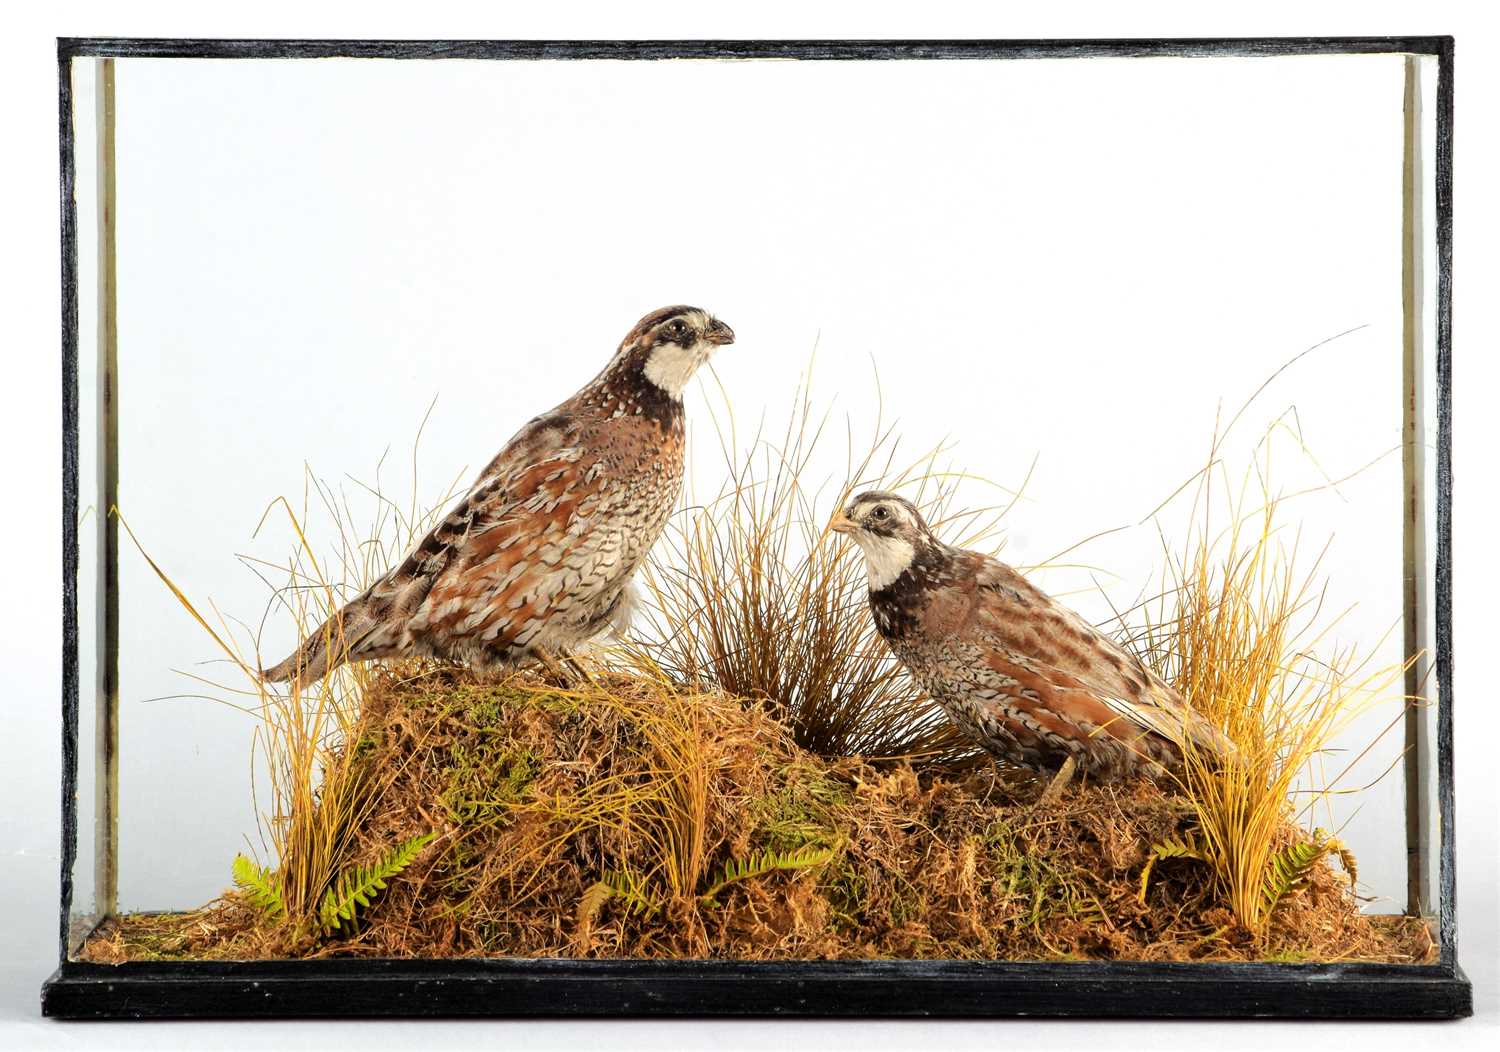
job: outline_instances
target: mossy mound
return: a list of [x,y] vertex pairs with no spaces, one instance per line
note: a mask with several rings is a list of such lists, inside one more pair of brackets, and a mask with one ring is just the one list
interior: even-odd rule
[[959,773],[915,769],[908,763],[825,758],[803,751],[763,706],[718,694],[682,690],[648,678],[601,674],[598,687],[566,692],[526,674],[487,685],[453,669],[430,669],[413,676],[384,675],[367,694],[356,748],[378,801],[355,835],[350,865],[370,865],[421,833],[438,835],[360,914],[353,930],[311,940],[271,921],[237,891],[196,913],[126,916],[104,926],[84,947],[88,960],[354,955],[409,957],[475,956],[1236,960],[1428,960],[1433,944],[1421,921],[1360,915],[1347,876],[1321,861],[1296,893],[1282,902],[1262,937],[1241,930],[1215,898],[1206,869],[1186,859],[1159,863],[1142,902],[1140,874],[1152,847],[1190,824],[1184,804],[1151,786],[1074,786],[1044,805],[1036,779],[987,767]]

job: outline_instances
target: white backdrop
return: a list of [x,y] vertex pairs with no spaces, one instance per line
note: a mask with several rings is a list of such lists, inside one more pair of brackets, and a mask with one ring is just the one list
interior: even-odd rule
[[[0,242],[7,314],[0,426],[15,514],[0,518],[0,542],[15,555],[0,613],[0,651],[8,693],[5,734],[0,736],[0,886],[9,910],[0,932],[0,1044],[16,1048],[390,1048],[464,1048],[497,1043],[571,1049],[586,1041],[624,1048],[764,1048],[767,1041],[816,1042],[827,1048],[894,1049],[934,1042],[953,1048],[1043,1048],[1260,1049],[1271,1043],[1298,1048],[1356,1039],[1363,1048],[1407,1049],[1439,1038],[1452,1049],[1490,1047],[1500,1009],[1495,972],[1500,929],[1496,906],[1497,778],[1490,757],[1496,727],[1485,651],[1491,644],[1496,561],[1487,556],[1496,506],[1490,478],[1500,431],[1489,403],[1496,384],[1494,287],[1500,280],[1500,213],[1486,188],[1500,183],[1500,153],[1482,131],[1500,117],[1500,67],[1483,59],[1500,41],[1492,7],[1442,0],[1417,8],[1391,0],[1331,0],[1314,8],[1295,0],[1239,6],[1156,0],[1127,5],[1085,0],[1027,7],[863,0],[857,5],[765,1],[753,7],[715,7],[664,0],[634,5],[589,3],[498,11],[490,4],[413,5],[382,0],[314,5],[271,0],[243,10],[166,0],[147,7],[79,0],[65,7],[11,7],[0,16],[12,48],[0,72],[7,105],[0,110],[10,161],[0,169],[0,210],[6,235]],[[59,545],[55,517],[59,471],[56,105],[53,35],[501,38],[508,37],[1106,37],[1330,33],[1455,33],[1458,38],[1459,149],[1455,340],[1455,457],[1459,478],[1455,527],[1458,574],[1454,607],[1459,735],[1457,741],[1460,957],[1475,982],[1478,1019],[1438,1029],[1426,1024],[1059,1021],[940,1022],[737,1020],[687,1021],[419,1021],[61,1025],[37,1019],[37,983],[55,964],[58,845]]]
[[[715,362],[744,434],[761,414],[780,421],[816,347],[815,389],[863,433],[875,425],[874,364],[911,453],[951,437],[955,465],[1015,488],[1038,465],[1008,524],[1007,559],[1034,565],[1091,534],[1140,520],[1203,463],[1215,423],[1298,351],[1357,326],[1286,373],[1239,423],[1229,457],[1237,477],[1270,421],[1286,415],[1317,461],[1283,438],[1275,483],[1289,492],[1348,474],[1400,441],[1400,59],[1383,56],[1260,60],[1104,60],[994,63],[493,63],[124,61],[117,65],[122,510],[153,556],[197,599],[255,624],[267,591],[234,557],[282,558],[292,542],[281,518],[252,540],[265,506],[280,493],[300,503],[304,462],[335,485],[369,479],[386,448],[386,489],[409,487],[406,452],[429,401],[439,400],[420,449],[419,490],[428,501],[484,463],[523,420],[561,400],[595,372],[639,314],[670,301],[707,305],[734,326],[740,340]],[[180,670],[224,676],[212,645],[127,544],[122,561],[121,904],[130,910],[187,907],[216,895],[254,822],[248,791],[250,720],[202,700],[151,700],[199,690]],[[1310,557],[1331,537],[1329,610],[1354,606],[1335,637],[1399,662],[1399,456],[1389,456],[1353,481],[1288,508]],[[1044,571],[1038,579],[1100,621],[1153,586],[1161,549],[1154,525],[1111,535],[1068,557],[1097,569]],[[1345,828],[1378,909],[1394,909],[1404,897],[1399,774],[1324,819]],[[696,483],[711,492],[723,471],[696,392]],[[291,647],[295,628],[281,617],[264,634],[268,662]],[[1343,742],[1357,751],[1395,714],[1387,705]],[[1391,734],[1354,779],[1384,770],[1400,745]],[[969,503],[992,503],[997,493],[971,486]],[[348,484],[358,515],[371,502]]]

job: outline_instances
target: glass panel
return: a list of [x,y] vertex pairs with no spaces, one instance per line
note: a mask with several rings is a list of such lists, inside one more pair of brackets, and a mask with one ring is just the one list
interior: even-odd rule
[[[1402,56],[1393,56],[990,62],[475,62],[122,60],[119,65],[120,507],[140,543],[221,634],[259,645],[268,665],[292,649],[298,632],[274,568],[297,554],[282,495],[333,577],[368,551],[337,530],[442,505],[525,420],[561,400],[600,368],[627,327],[650,306],[702,301],[732,323],[739,338],[688,391],[689,492],[719,493],[726,470],[720,448],[746,449],[763,414],[774,437],[816,352],[812,401],[862,436],[895,419],[910,454],[954,440],[938,463],[971,477],[955,483],[954,508],[1013,503],[989,545],[1093,624],[1136,623],[1203,513],[1182,489],[1213,457],[1217,501],[1265,492],[1283,498],[1281,534],[1313,582],[1319,660],[1355,648],[1370,674],[1402,666]],[[127,540],[121,554],[121,909],[135,911],[195,908],[224,891],[236,852],[268,853],[256,817],[268,808],[264,740],[244,711],[246,682]],[[1366,911],[1398,914],[1407,902],[1400,676],[1308,768],[1295,801],[1334,778],[1348,793],[1318,798],[1301,820],[1337,834],[1357,858]],[[845,481],[842,435],[810,467],[824,517]],[[87,155],[79,153],[81,291],[91,296]],[[88,320],[81,356],[86,460],[93,390]],[[79,131],[91,128],[92,91],[78,91]],[[401,552],[372,552],[378,569]]]
[[[1429,647],[1436,647],[1435,617],[1438,468],[1437,381],[1438,255],[1435,173],[1437,169],[1437,102],[1438,62],[1434,56],[1417,59],[1420,97],[1419,144],[1421,159],[1415,178],[1415,193],[1421,217],[1421,330],[1422,364],[1419,401],[1423,420],[1423,477],[1425,533],[1420,571],[1425,581],[1426,608],[1422,613],[1422,636]],[[1418,820],[1429,836],[1425,853],[1427,891],[1424,913],[1436,917],[1440,906],[1440,827],[1438,813],[1437,760],[1437,729],[1439,705],[1442,701],[1432,655],[1422,666],[1423,723],[1430,752],[1417,795],[1422,804]]]
[[78,262],[79,510],[78,612],[79,754],[77,790],[78,839],[73,875],[72,930],[79,939],[98,918],[95,864],[97,698],[99,582],[99,510],[97,506],[99,449],[98,268],[99,239],[97,122],[96,118],[97,60],[76,58],[72,62]]

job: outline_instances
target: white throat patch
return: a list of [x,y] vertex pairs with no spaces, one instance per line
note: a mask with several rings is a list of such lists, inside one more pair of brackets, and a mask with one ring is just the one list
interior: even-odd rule
[[644,368],[645,377],[672,397],[680,400],[685,386],[708,356],[708,350],[700,340],[690,348],[684,348],[674,343],[662,343],[653,348]]
[[914,546],[905,539],[879,536],[865,532],[856,538],[865,556],[870,591],[878,591],[888,586],[910,567],[914,558]]

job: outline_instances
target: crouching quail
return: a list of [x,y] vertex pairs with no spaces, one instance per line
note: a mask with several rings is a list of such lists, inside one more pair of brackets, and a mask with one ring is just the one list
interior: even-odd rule
[[896,656],[957,725],[995,757],[1037,770],[1076,768],[1100,782],[1139,775],[1158,779],[1181,764],[1187,743],[1213,757],[1233,749],[1224,735],[1135,657],[996,558],[942,544],[911,502],[888,492],[860,493],[830,522],[830,528],[849,536],[864,552],[868,575],[870,609],[879,632]]

